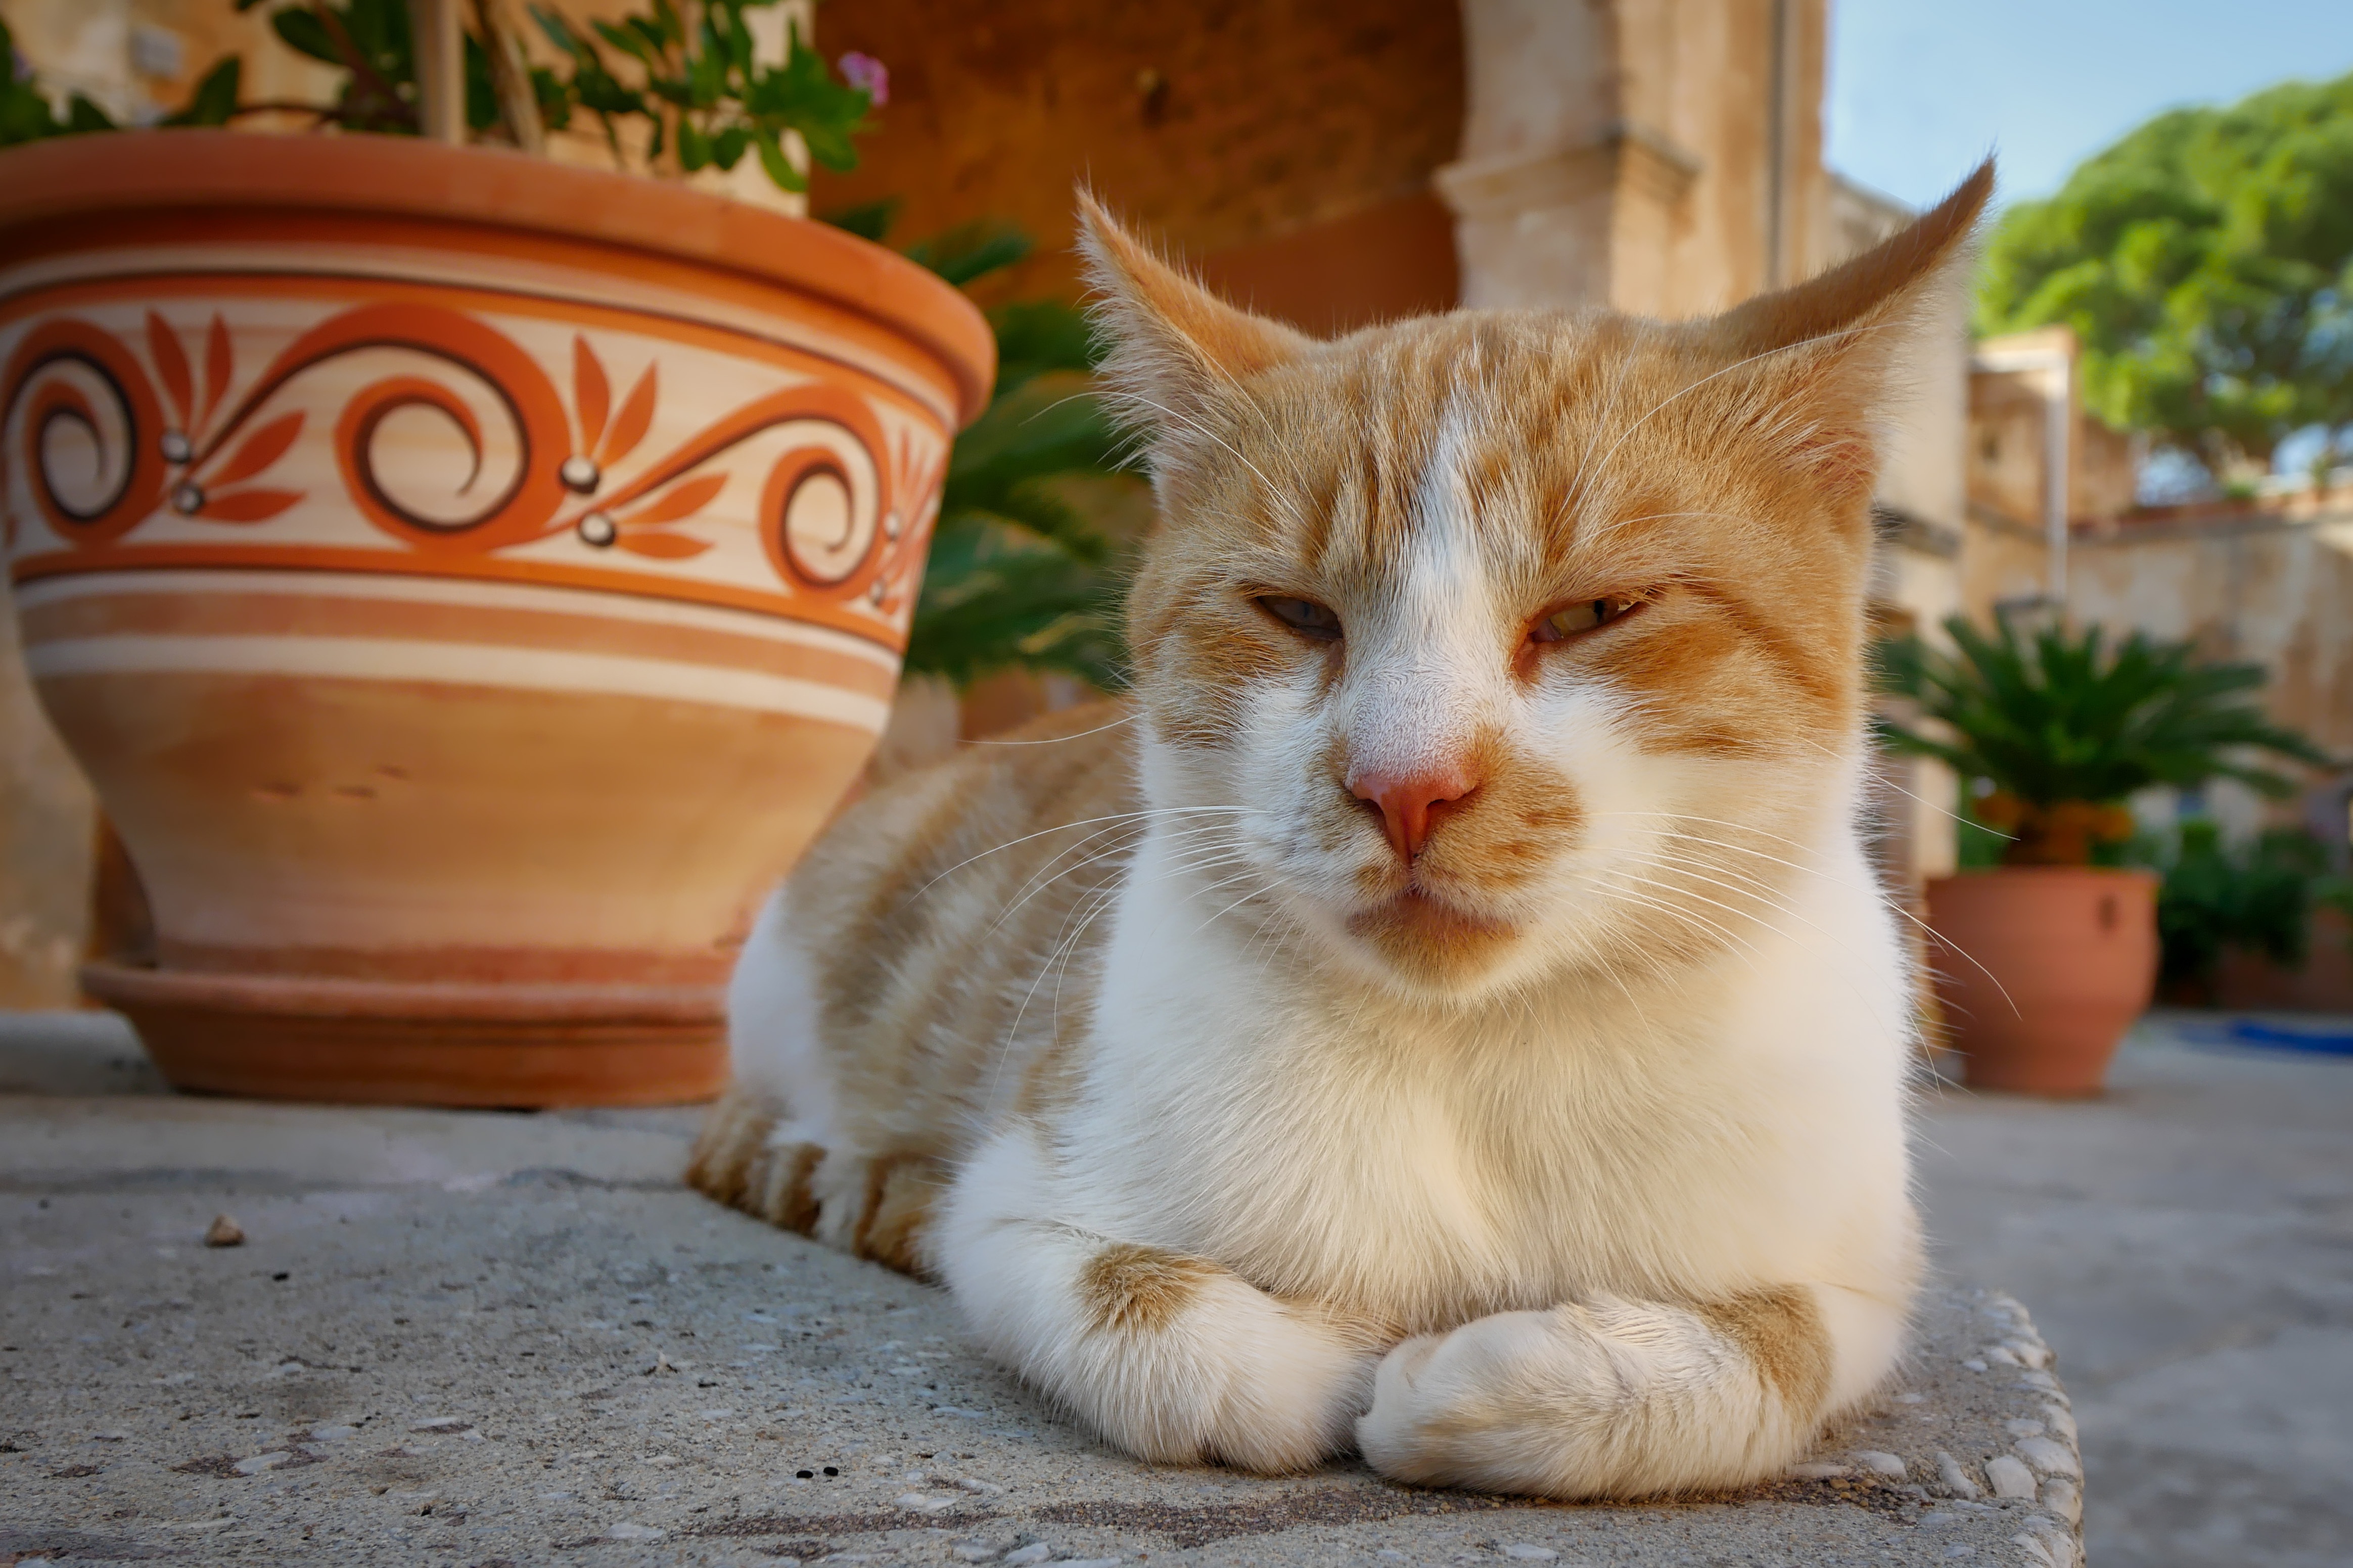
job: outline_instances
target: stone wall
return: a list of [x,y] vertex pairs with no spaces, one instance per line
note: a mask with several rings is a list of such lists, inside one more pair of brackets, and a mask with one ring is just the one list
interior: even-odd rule
[[866,0],[821,9],[818,37],[827,55],[859,48],[889,66],[892,96],[853,174],[818,174],[813,196],[818,212],[892,197],[902,203],[895,238],[916,238],[975,218],[1017,223],[1039,242],[1033,258],[988,285],[988,298],[1075,292],[1071,189],[1085,180],[1120,214],[1193,258],[1251,247],[1425,192],[1431,171],[1453,156],[1462,119],[1461,24],[1452,5],[1403,0],[1224,0],[1200,5],[1108,6],[1074,0],[974,6],[960,0]]
[[2079,535],[2073,541],[2070,569],[2070,609],[2080,621],[2141,627],[2158,636],[2190,639],[2213,657],[2255,661],[2272,672],[2264,700],[2275,720],[2301,729],[2335,755],[2353,757],[2353,507],[2314,521],[2297,521],[2258,514],[2178,528],[2126,524],[2111,532]]

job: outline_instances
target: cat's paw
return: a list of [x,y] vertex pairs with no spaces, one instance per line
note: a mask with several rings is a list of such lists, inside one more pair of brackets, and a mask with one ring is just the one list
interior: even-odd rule
[[[1114,1247],[1089,1272],[1094,1322],[1077,1352],[1085,1361],[1084,1391],[1071,1400],[1108,1438],[1142,1457],[1165,1463],[1220,1463],[1263,1474],[1295,1473],[1345,1448],[1353,1422],[1367,1403],[1375,1356],[1212,1265],[1198,1265],[1175,1282],[1166,1277],[1172,1257],[1148,1248]],[[1130,1302],[1136,1281],[1151,1278],[1148,1314]]]
[[1531,1486],[1525,1454],[1510,1453],[1534,1420],[1550,1428],[1571,1415],[1566,1406],[1546,1414],[1532,1408],[1530,1396],[1540,1386],[1557,1386],[1567,1363],[1580,1359],[1564,1343],[1556,1313],[1520,1311],[1482,1317],[1447,1334],[1417,1336],[1394,1346],[1377,1369],[1372,1406],[1356,1423],[1360,1452],[1377,1471],[1396,1480],[1422,1485],[1479,1485],[1514,1490],[1552,1489]]
[[1798,1347],[1789,1333],[1769,1341],[1758,1322],[1759,1296],[1703,1311],[1675,1305],[1596,1295],[1545,1311],[1515,1311],[1482,1318],[1442,1336],[1425,1336],[1398,1344],[1377,1368],[1372,1407],[1357,1425],[1360,1450],[1374,1468],[1394,1479],[1425,1485],[1450,1484],[1567,1499],[1643,1496],[1666,1491],[1744,1485],[1778,1470],[1807,1441],[1820,1404],[1818,1391],[1789,1407],[1757,1363],[1760,1345],[1794,1364]]

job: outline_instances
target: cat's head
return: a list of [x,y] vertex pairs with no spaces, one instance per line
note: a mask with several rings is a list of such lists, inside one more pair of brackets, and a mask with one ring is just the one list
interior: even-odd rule
[[1665,325],[1603,311],[1454,312],[1318,342],[1214,299],[1082,201],[1084,234],[1113,351],[1105,373],[1145,439],[1160,509],[1129,603],[1148,804],[1165,809],[1173,852],[1204,868],[1204,918],[1234,901],[1410,994],[1465,998],[1562,968],[1651,964],[1736,945],[1782,906],[1789,877],[1854,808],[1863,700],[1864,589],[1883,415],[1910,349],[1942,321],[1993,178],[1989,163],[1909,229],[1832,272],[1710,319]]

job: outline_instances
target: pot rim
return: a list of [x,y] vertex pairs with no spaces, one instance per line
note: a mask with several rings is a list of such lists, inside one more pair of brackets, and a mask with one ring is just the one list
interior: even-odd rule
[[1924,879],[1926,886],[1979,880],[1991,877],[2011,879],[2089,876],[2162,883],[2162,874],[2144,867],[2118,867],[2042,865],[2038,866],[1999,866],[1961,869],[1947,875]]
[[842,230],[649,177],[567,164],[507,149],[448,145],[387,134],[280,135],[174,127],[65,137],[0,151],[0,255],[11,233],[105,212],[233,207],[306,209],[432,218],[526,232],[647,253],[818,296],[881,321],[933,353],[957,388],[960,426],[985,408],[996,373],[996,345],[986,318],[962,292],[901,255]]

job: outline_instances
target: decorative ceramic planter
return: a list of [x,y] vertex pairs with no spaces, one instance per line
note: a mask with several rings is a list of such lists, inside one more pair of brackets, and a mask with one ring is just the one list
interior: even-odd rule
[[959,294],[902,258],[840,232],[650,181],[407,140],[164,132],[75,138],[0,153],[0,523],[27,662],[47,712],[94,783],[143,880],[158,931],[156,966],[91,965],[87,988],[129,1013],[162,1069],[183,1088],[328,1099],[519,1105],[672,1101],[713,1092],[725,1073],[719,992],[754,900],[797,857],[856,777],[886,720],[952,435],[983,403],[994,368],[987,324]]
[[2159,956],[2154,908],[2158,879],[2146,870],[2031,866],[1931,879],[1926,891],[1937,994],[1971,1086],[2055,1096],[2095,1096],[2124,1034],[2150,1003]]

